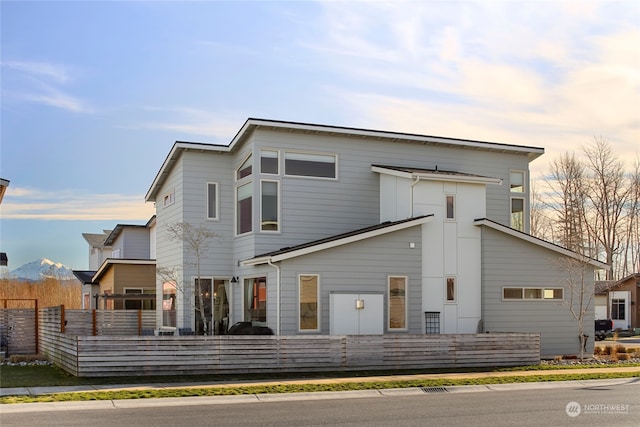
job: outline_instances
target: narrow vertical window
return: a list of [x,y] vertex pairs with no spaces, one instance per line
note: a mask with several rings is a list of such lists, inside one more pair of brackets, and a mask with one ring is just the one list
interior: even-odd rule
[[237,212],[237,234],[243,234],[252,231],[252,183],[248,183],[237,188],[237,204],[236,208]]
[[407,278],[403,276],[390,276],[388,283],[388,327],[390,330],[397,329],[406,329],[407,327],[406,295],[407,287]]
[[520,231],[524,231],[524,199],[520,198],[511,198],[511,228],[513,228]]
[[319,313],[318,306],[319,296],[318,275],[299,275],[299,330],[318,330],[319,326],[318,317]]
[[207,183],[207,219],[218,219],[218,198],[217,183]]
[[261,186],[261,231],[279,231],[279,209],[278,194],[279,186],[277,181],[262,181]]
[[513,193],[525,193],[524,178],[524,172],[520,171],[512,171],[510,174],[510,191]]
[[447,195],[446,198],[446,219],[455,219],[455,197],[452,195]]
[[239,180],[252,174],[252,155],[249,155],[237,170],[236,175],[236,179]]
[[455,302],[456,300],[456,287],[455,278],[453,277],[449,277],[447,278],[446,279],[446,301],[449,302]]
[[279,174],[278,151],[270,150],[261,150],[260,167],[260,172],[263,174]]

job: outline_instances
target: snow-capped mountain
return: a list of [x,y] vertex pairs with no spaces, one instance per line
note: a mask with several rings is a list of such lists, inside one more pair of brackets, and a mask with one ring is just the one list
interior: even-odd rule
[[9,273],[9,277],[19,279],[32,280],[36,281],[48,278],[55,278],[61,280],[69,280],[74,278],[72,270],[60,263],[55,262],[45,258],[44,258],[25,264]]

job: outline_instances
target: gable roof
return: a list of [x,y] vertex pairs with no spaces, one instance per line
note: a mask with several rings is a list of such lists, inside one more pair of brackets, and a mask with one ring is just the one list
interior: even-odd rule
[[502,185],[502,179],[483,176],[454,171],[450,171],[435,169],[430,169],[414,168],[398,166],[376,165],[372,165],[371,171],[410,179],[416,179],[416,178],[429,180],[446,181],[486,184],[493,184]]
[[474,225],[479,226],[486,226],[490,228],[504,233],[517,238],[560,254],[580,261],[584,261],[597,268],[609,270],[610,266],[600,261],[582,256],[579,254],[563,247],[509,227],[503,225],[487,218],[483,218],[474,220]]
[[391,221],[325,238],[263,254],[241,262],[242,265],[247,266],[257,265],[272,262],[276,262],[348,244],[409,228],[426,223],[434,216],[432,214],[396,221]]
[[543,148],[510,144],[463,139],[442,137],[408,133],[349,127],[327,125],[253,118],[249,118],[235,135],[228,145],[192,142],[176,141],[170,151],[153,181],[145,197],[145,201],[156,201],[157,192],[184,150],[194,150],[224,153],[233,152],[235,148],[247,139],[252,133],[257,128],[295,132],[366,138],[396,142],[400,141],[417,143],[425,145],[440,145],[492,151],[526,154],[530,162],[545,153]]

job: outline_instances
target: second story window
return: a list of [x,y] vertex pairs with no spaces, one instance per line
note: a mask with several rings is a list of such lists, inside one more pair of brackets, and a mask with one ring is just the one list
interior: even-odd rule
[[335,179],[337,176],[337,167],[336,169],[337,160],[335,155],[327,155],[291,152],[285,152],[285,174],[289,176],[314,177],[321,178],[331,178]]
[[455,219],[455,197],[452,195],[447,195],[446,198],[446,219],[451,220]]
[[207,219],[214,220],[218,219],[218,183],[207,183]]
[[279,184],[277,181],[261,181],[261,231],[279,231],[279,204],[278,200]]
[[511,198],[511,228],[513,228],[520,231],[524,231],[524,198]]
[[276,175],[279,174],[279,166],[278,151],[272,150],[261,150],[260,159],[260,173],[265,174],[272,174]]
[[250,154],[236,171],[236,180],[239,180],[245,177],[252,175],[252,155]]
[[236,188],[236,197],[237,201],[236,206],[236,234],[240,235],[241,234],[247,233],[252,231],[252,203],[253,183],[251,182]]
[[168,193],[163,196],[163,207],[169,206],[175,203],[175,190],[172,190],[172,191]]
[[525,193],[524,176],[524,171],[510,171],[510,193]]

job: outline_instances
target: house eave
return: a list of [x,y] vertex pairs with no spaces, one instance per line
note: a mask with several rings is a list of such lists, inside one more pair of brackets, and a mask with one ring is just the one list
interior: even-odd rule
[[106,258],[103,262],[92,278],[92,282],[98,283],[100,278],[111,266],[118,265],[156,265],[156,259],[138,259],[116,258]]
[[492,185],[502,185],[503,179],[497,178],[487,177],[467,174],[435,171],[404,171],[396,169],[387,168],[382,166],[373,165],[371,168],[372,172],[393,176],[409,179],[415,179],[450,182]]
[[533,244],[577,260],[591,265],[599,269],[610,270],[610,266],[600,261],[584,256],[565,248],[514,229],[485,218],[474,220],[474,225],[479,226],[485,226]]
[[254,266],[258,265],[278,262],[305,255],[360,241],[401,230],[424,224],[432,219],[433,215],[429,215],[400,223],[339,239],[333,240],[315,245],[274,255],[268,255],[241,261],[241,266]]

